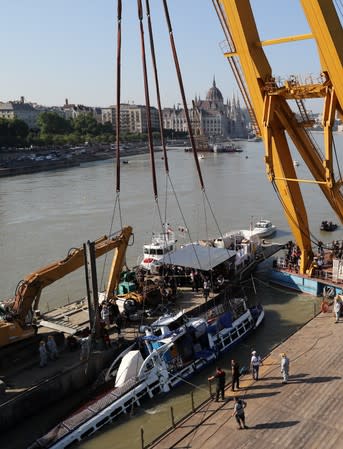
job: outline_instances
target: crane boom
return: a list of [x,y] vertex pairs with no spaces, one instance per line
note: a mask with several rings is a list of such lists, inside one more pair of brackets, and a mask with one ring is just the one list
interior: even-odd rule
[[[313,182],[318,184],[330,205],[339,218],[343,223],[343,197],[340,189],[342,180],[335,178],[333,163],[333,142],[332,129],[336,113],[342,113],[343,99],[342,65],[343,49],[342,28],[334,6],[331,0],[300,0],[312,33],[308,35],[293,36],[261,42],[249,0],[213,0],[229,41],[229,51],[224,54],[229,59],[233,58],[235,67],[240,66],[243,80],[241,85],[246,86],[249,103],[252,107],[265,147],[265,162],[267,175],[277,190],[289,224],[297,244],[301,250],[300,273],[304,273],[310,268],[313,258],[312,245],[306,209],[300,188],[300,181],[297,177],[287,137],[290,137],[313,177]],[[317,45],[322,71],[322,82],[301,84],[295,77],[291,78],[282,85],[278,85],[262,46],[306,39],[313,38]],[[325,153],[323,158],[305,129],[311,125],[301,102],[307,98],[324,98],[324,115],[323,120]],[[293,100],[300,106],[301,118],[297,117],[289,105],[289,100]]]
[[[31,321],[30,313],[32,308],[37,309],[42,290],[54,282],[71,273],[84,265],[84,247],[70,249],[68,255],[63,259],[55,262],[43,267],[28,275],[20,283],[16,290],[15,296],[11,302],[7,312],[10,316],[10,320],[0,320],[0,346],[31,336],[34,331]],[[111,237],[103,236],[95,241],[95,254],[96,259],[114,249],[115,251],[112,263],[112,269],[116,274],[118,282],[125,258],[126,251],[132,231],[132,227],[128,226],[121,230],[119,234]]]

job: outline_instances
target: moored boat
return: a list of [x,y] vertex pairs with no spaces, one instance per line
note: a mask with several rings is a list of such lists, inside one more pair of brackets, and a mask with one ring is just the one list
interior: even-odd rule
[[323,221],[322,222],[320,228],[321,231],[331,232],[336,230],[338,226],[334,223],[330,221],[325,220]]
[[143,245],[143,259],[139,262],[140,267],[147,271],[149,271],[154,268],[154,264],[158,265],[159,260],[163,258],[167,254],[171,252],[175,249],[176,245],[175,233],[169,226],[168,224],[164,224],[164,228],[163,233],[153,234],[151,242]]
[[87,438],[99,429],[135,406],[139,406],[141,401],[172,390],[179,384],[216,360],[219,355],[230,349],[260,325],[264,317],[263,307],[259,305],[248,308],[244,298],[236,298],[229,301],[229,307],[225,310],[222,304],[209,311],[206,317],[189,318],[182,312],[172,315],[163,316],[149,326],[141,330],[145,333],[141,336],[113,362],[106,375],[107,379],[114,378],[114,387],[95,401],[86,405],[82,410],[66,419],[44,436],[35,442],[30,448],[49,448],[60,449],[68,447]]
[[236,145],[232,142],[227,142],[229,143],[225,143],[219,144],[220,143],[214,144],[212,146],[214,154],[215,153],[232,153],[241,152],[243,151],[240,147]]

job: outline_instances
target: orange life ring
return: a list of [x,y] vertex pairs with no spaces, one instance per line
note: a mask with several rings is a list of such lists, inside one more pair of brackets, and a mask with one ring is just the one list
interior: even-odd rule
[[321,304],[321,312],[326,313],[328,312],[329,307],[327,302],[325,301],[324,300]]

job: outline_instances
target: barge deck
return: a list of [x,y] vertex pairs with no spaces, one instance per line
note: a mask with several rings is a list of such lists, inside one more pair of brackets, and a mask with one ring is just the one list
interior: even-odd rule
[[[264,360],[260,370],[260,380],[253,381],[250,374],[241,377],[240,382],[241,389],[239,395],[247,402],[246,415],[246,423],[249,428],[244,430],[238,430],[236,420],[232,417],[233,405],[233,393],[229,384],[226,389],[227,402],[217,402],[209,400],[200,406],[196,411],[158,439],[144,447],[156,449],[179,448],[211,448],[227,446],[238,448],[264,449],[269,446],[275,449],[297,448],[306,449],[324,448],[331,449],[342,447],[343,433],[340,405],[343,392],[341,369],[341,361],[343,357],[343,347],[341,343],[341,337],[343,322],[336,324],[331,313],[321,313],[314,318],[269,354]],[[283,384],[280,372],[280,355],[284,351],[290,359],[290,378],[288,384]]]

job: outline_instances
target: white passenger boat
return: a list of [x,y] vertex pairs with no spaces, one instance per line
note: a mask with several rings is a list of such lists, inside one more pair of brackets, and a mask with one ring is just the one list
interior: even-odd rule
[[246,230],[242,231],[245,237],[248,238],[256,237],[263,238],[270,237],[275,233],[277,229],[275,225],[274,226],[270,220],[262,219],[260,219],[260,220],[256,222],[254,226],[250,230]]
[[106,375],[107,380],[114,378],[114,387],[95,401],[89,403],[76,413],[65,420],[33,444],[30,449],[44,448],[63,449],[82,441],[102,427],[146,400],[162,393],[167,393],[172,390],[185,379],[190,377],[217,359],[219,355],[230,349],[258,327],[265,315],[262,306],[247,308],[245,299],[240,298],[229,300],[231,306],[225,311],[222,304],[207,312],[207,317],[189,318],[182,312],[172,315],[163,316],[148,327],[143,328],[144,334],[140,337],[115,360]]
[[151,242],[143,245],[143,257],[139,264],[141,268],[142,268],[148,271],[158,267],[158,262],[167,254],[175,250],[176,246],[176,242],[175,235],[174,231],[170,228],[168,224],[164,224],[164,229],[162,233],[153,234]]

